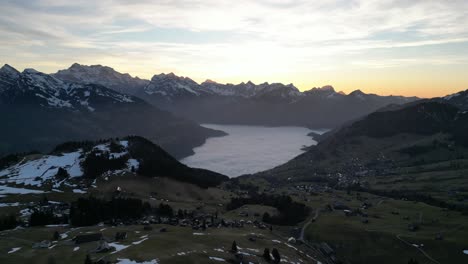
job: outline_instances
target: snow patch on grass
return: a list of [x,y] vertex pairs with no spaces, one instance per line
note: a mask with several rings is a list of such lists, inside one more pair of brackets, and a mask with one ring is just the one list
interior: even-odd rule
[[150,260],[148,261],[138,262],[133,260],[127,259],[117,259],[118,262],[115,264],[157,264],[159,263],[157,259]]
[[226,262],[226,260],[222,258],[216,257],[209,257],[210,260],[213,260],[221,262]]
[[54,178],[57,173],[59,168],[65,169],[71,177],[79,177],[83,175],[80,165],[80,157],[82,153],[81,150],[76,152],[66,153],[62,155],[46,155],[34,160],[19,163],[1,171],[0,172],[0,177],[4,176],[8,176],[8,182],[12,183],[36,186],[40,187],[44,181]]
[[37,194],[44,193],[44,191],[40,190],[36,190],[20,188],[5,186],[0,186],[0,194]]
[[143,242],[149,238],[143,238],[142,240],[131,243],[134,245],[138,245],[142,243]]
[[14,253],[15,252],[21,249],[21,247],[14,247],[16,248],[12,248],[9,252],[8,250],[8,254]]
[[116,243],[109,243],[109,246],[113,247],[116,249],[110,254],[114,254],[127,248],[131,246],[129,245],[124,245]]

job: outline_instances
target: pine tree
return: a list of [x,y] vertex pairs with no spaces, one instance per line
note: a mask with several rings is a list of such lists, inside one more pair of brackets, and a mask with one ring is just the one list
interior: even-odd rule
[[266,261],[270,262],[271,261],[271,257],[269,248],[265,248],[264,250],[263,257]]
[[53,235],[53,240],[56,240],[54,241],[59,240],[60,236],[59,232],[57,231],[55,231]]
[[268,223],[270,221],[271,217],[268,212],[265,212],[263,215],[262,220],[263,222]]
[[233,253],[237,253],[238,250],[236,241],[233,241],[231,250]]
[[93,263],[91,259],[90,255],[86,255],[86,258],[84,263],[87,264],[93,264]]
[[280,263],[281,259],[281,257],[278,250],[275,248],[273,248],[272,253],[273,259],[275,264],[276,263]]

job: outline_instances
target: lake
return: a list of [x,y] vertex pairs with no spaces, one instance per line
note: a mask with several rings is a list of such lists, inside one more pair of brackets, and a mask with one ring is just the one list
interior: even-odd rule
[[228,135],[223,137],[209,138],[204,145],[194,149],[195,154],[181,160],[181,162],[191,167],[208,169],[232,177],[259,172],[273,168],[286,162],[304,152],[302,148],[306,146],[316,145],[316,141],[306,134],[311,132],[322,133],[327,130],[312,130],[302,127],[273,127],[234,125],[203,124],[202,126],[226,132]]

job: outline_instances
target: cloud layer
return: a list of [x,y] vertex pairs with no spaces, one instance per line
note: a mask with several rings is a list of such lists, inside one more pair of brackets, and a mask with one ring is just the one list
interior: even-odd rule
[[[131,0],[72,1],[60,0],[3,0],[0,18],[0,55],[4,63],[9,63],[20,68],[33,66],[43,71],[53,71],[65,67],[75,61],[91,64],[101,63],[148,78],[156,72],[170,71],[199,78],[213,78],[222,81],[235,81],[243,79],[295,82],[304,87],[341,78],[342,85],[361,85],[349,77],[356,71],[360,72],[387,69],[388,78],[398,78],[398,72],[410,67],[440,67],[440,72],[458,72],[459,68],[468,65],[468,1],[462,0],[441,1],[425,0],[406,1],[394,0],[341,0],[329,1],[283,0],[232,1],[218,0],[169,1]],[[468,79],[461,79],[461,85],[468,84]],[[346,90],[360,87],[341,87]]]

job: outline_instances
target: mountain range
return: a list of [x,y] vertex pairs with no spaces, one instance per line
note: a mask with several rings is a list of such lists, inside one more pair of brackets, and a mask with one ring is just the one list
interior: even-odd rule
[[269,83],[255,84],[249,81],[238,84],[222,84],[209,80],[200,84],[187,77],[181,77],[171,73],[154,75],[149,81],[119,73],[111,68],[98,65],[90,66],[75,64],[68,69],[59,71],[52,76],[62,80],[83,83],[96,83],[124,93],[134,95],[156,106],[200,123],[240,124],[278,126],[288,125],[318,128],[332,128],[372,112],[389,104],[401,104],[417,100],[417,97],[387,96],[382,96],[370,94],[357,90],[347,95],[342,92],[336,92],[332,86],[326,86],[301,92],[293,84]]
[[29,69],[20,72],[8,65],[4,65],[0,70],[0,121],[3,125],[0,140],[0,154],[35,150],[42,151],[50,150],[54,145],[71,140],[94,140],[102,138],[119,137],[130,135],[142,135],[159,144],[177,158],[191,154],[193,147],[203,144],[207,137],[224,135],[224,133],[202,127],[192,121],[177,117],[170,113],[159,109],[139,98],[128,94],[123,94],[97,83],[77,83],[59,79],[54,76]]

